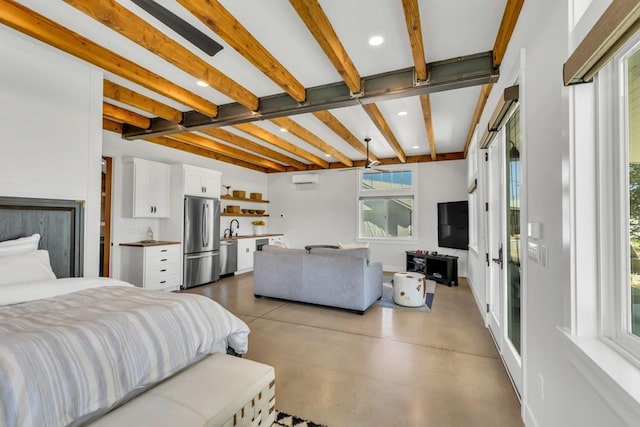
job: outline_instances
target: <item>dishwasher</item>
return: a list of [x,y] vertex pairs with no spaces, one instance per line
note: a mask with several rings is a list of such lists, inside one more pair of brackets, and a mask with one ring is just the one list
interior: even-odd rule
[[238,244],[237,240],[220,240],[220,276],[232,274],[237,270],[237,250]]

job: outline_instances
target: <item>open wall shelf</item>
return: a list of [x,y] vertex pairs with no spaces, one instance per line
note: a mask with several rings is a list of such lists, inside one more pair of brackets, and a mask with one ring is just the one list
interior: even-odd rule
[[222,213],[219,215],[224,216],[244,217],[269,217],[269,215],[267,214],[261,214],[263,215],[257,214],[252,214],[232,213]]
[[269,201],[267,200],[259,200],[247,198],[242,198],[225,195],[223,195],[220,197],[222,201],[223,200],[243,201],[249,202],[260,203],[269,203]]

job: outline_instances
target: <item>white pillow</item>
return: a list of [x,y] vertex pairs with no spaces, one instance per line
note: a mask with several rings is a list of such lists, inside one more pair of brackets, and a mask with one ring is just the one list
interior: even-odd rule
[[40,234],[34,234],[29,237],[24,237],[16,239],[5,241],[0,242],[0,256],[14,255],[31,251],[37,250],[40,238]]
[[0,286],[21,283],[57,279],[52,270],[50,263],[49,254],[47,250],[37,250],[26,252],[21,254],[4,256],[0,257]]
[[338,242],[338,245],[340,249],[354,249],[369,248],[369,243],[359,243],[345,244]]

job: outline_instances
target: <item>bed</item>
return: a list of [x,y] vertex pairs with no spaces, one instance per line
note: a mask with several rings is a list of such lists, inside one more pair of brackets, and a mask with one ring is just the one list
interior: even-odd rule
[[[0,198],[0,426],[49,426],[80,425],[91,421],[213,353],[224,353],[229,347],[239,354],[247,352],[249,329],[247,325],[214,301],[202,296],[145,290],[114,279],[72,277],[81,275],[82,245],[78,230],[82,230],[82,205],[72,201],[50,201]],[[60,214],[60,204],[72,205],[72,214],[65,213],[60,221],[50,219]],[[64,278],[57,278],[51,265],[56,263],[59,274]]]

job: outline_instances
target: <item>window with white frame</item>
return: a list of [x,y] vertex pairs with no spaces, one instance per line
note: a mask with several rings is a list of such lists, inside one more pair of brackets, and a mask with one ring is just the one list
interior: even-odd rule
[[388,240],[403,239],[412,239],[414,235],[415,213],[415,174],[413,168],[383,171],[379,170],[364,170],[359,174],[360,182],[358,195],[359,211],[359,238],[366,239],[383,239]]
[[599,73],[598,80],[599,105],[598,110],[600,129],[599,144],[599,182],[598,201],[600,212],[599,226],[601,286],[603,314],[603,335],[634,355],[640,358],[640,65],[640,38],[636,40],[621,51],[608,66]]

